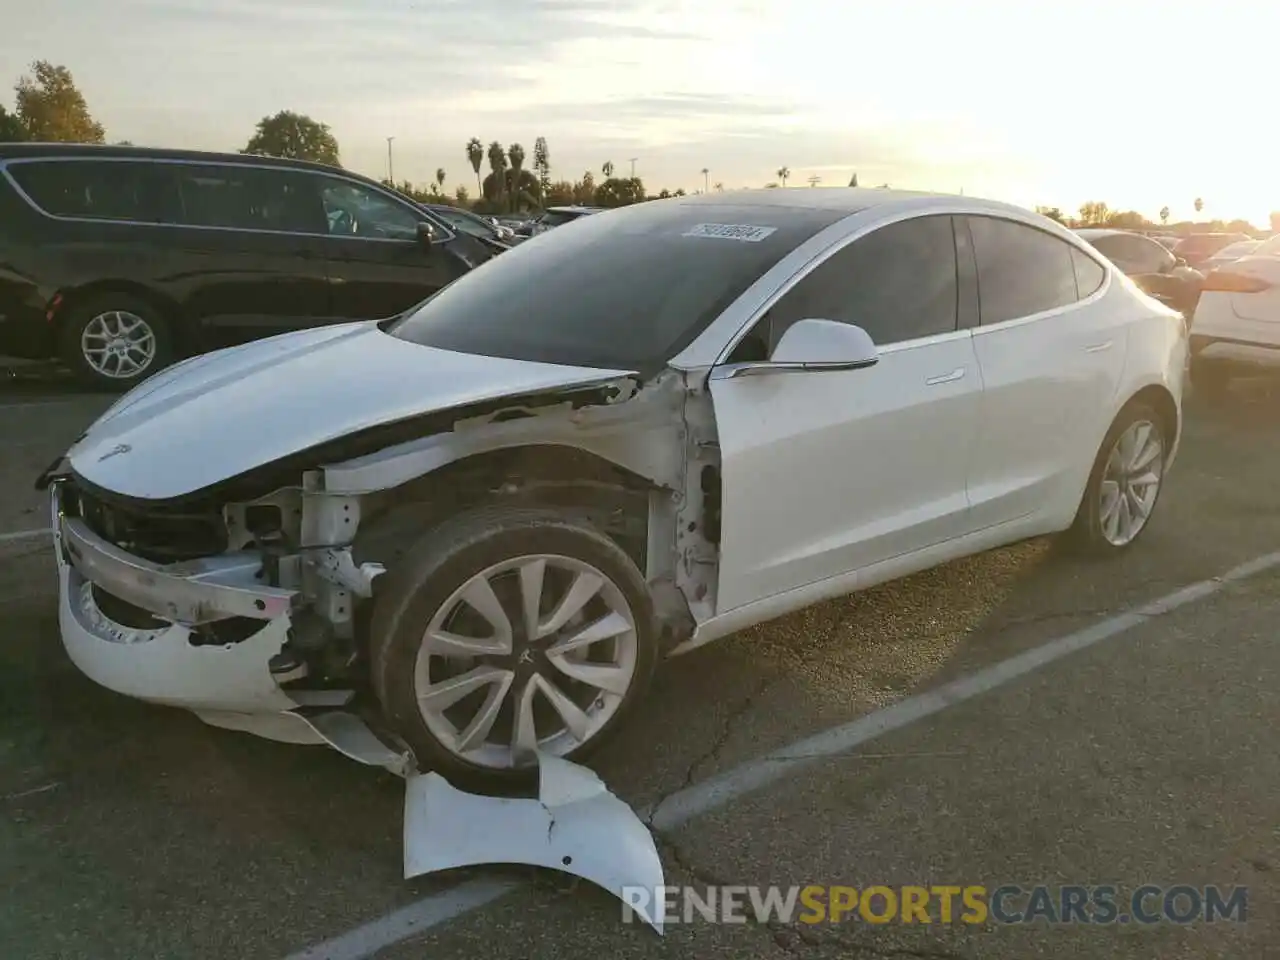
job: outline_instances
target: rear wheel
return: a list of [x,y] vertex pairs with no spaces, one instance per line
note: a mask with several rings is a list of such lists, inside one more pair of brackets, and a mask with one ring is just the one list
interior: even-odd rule
[[107,293],[70,307],[63,323],[61,335],[61,355],[82,382],[94,387],[115,391],[127,390],[169,364],[173,357],[170,333],[166,320],[155,307],[140,297],[123,293]]
[[651,600],[642,574],[620,546],[584,521],[548,509],[489,506],[459,516],[427,534],[389,577],[375,604],[370,640],[373,683],[390,722],[413,751],[420,768],[436,770],[456,784],[491,789],[528,783],[535,773],[533,750],[573,759],[585,759],[607,742],[648,687],[656,660],[656,639]]
[[1092,471],[1075,521],[1068,535],[1068,542],[1084,552],[1097,555],[1115,554],[1131,546],[1146,529],[1162,488],[1170,441],[1168,428],[1154,409],[1144,403],[1136,402],[1126,407],[1114,422],[1103,443]]

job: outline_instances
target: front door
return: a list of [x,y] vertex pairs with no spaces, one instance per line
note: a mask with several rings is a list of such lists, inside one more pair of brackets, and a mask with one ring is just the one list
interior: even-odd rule
[[886,224],[828,256],[775,304],[745,339],[770,352],[790,323],[806,318],[845,321],[864,327],[881,350],[878,364],[860,370],[791,372],[732,378],[734,353],[711,376],[722,463],[723,517],[717,613],[847,573],[964,535],[969,529],[966,475],[977,426],[981,384],[970,330],[957,328],[957,268],[951,216],[926,216]]
[[407,202],[360,183],[336,177],[320,176],[320,192],[325,212],[328,236],[321,241],[329,284],[329,314],[336,320],[375,319],[393,316],[417,304],[465,272],[465,266],[443,249],[430,250],[418,237],[418,224],[431,219]]

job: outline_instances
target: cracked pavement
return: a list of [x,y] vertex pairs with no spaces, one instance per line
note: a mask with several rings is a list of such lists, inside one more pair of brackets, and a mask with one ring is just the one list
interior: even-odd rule
[[[671,884],[1098,884],[1248,884],[1248,923],[1139,927],[908,925],[672,924],[663,939],[641,924],[622,924],[621,904],[583,882],[506,867],[404,881],[400,878],[401,783],[318,748],[286,746],[209,728],[184,713],[125,700],[90,684],[67,660],[57,641],[52,566],[45,543],[0,543],[0,932],[0,956],[17,960],[273,960],[345,931],[467,877],[509,876],[525,882],[511,896],[377,953],[378,960],[421,958],[777,957],[930,958],[1263,957],[1280,954],[1275,902],[1280,861],[1280,764],[1273,750],[1280,657],[1274,640],[1280,573],[1262,573],[970,701],[868,742],[847,756],[824,759],[658,838]],[[651,698],[596,767],[612,790],[641,811],[716,773],[1280,549],[1278,390],[1261,385],[1216,410],[1190,408],[1184,446],[1151,528],[1129,556],[1104,564],[1077,561],[1039,540],[969,559],[744,632],[663,666]],[[44,504],[30,482],[110,401],[35,379],[0,389],[0,533],[44,525]]]

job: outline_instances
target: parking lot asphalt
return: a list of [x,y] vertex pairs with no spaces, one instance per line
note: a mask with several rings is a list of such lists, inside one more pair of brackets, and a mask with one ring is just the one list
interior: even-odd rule
[[[488,956],[517,958],[846,956],[859,957],[1280,957],[1276,870],[1280,868],[1280,762],[1274,750],[1280,656],[1274,641],[1280,566],[1211,586],[1215,594],[1117,631],[1109,639],[787,776],[660,836],[668,883],[782,885],[1080,884],[1248,886],[1247,922],[1155,926],[782,924],[672,924],[664,937],[622,921],[620,904],[595,888],[518,868],[486,868],[406,882],[400,875],[402,783],[321,749],[281,745],[207,727],[183,712],[133,702],[92,685],[69,663],[58,642],[49,541],[3,535],[48,524],[32,479],[111,401],[32,376],[0,387],[0,957],[36,960],[280,960],[345,933],[469,877],[516,878],[519,888],[499,901],[375,951],[378,960]],[[753,629],[665,665],[652,696],[597,769],[615,792],[638,808],[792,743],[1050,643],[1280,548],[1280,444],[1276,443],[1280,393],[1261,386],[1211,410],[1190,403],[1184,445],[1151,527],[1130,553],[1106,564],[1075,560],[1040,540],[989,553]]]

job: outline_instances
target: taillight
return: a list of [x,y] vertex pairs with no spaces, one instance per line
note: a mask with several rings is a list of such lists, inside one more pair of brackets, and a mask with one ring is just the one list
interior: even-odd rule
[[1206,275],[1201,288],[1202,292],[1258,293],[1270,289],[1272,285],[1269,281],[1254,276],[1218,269],[1210,272]]

